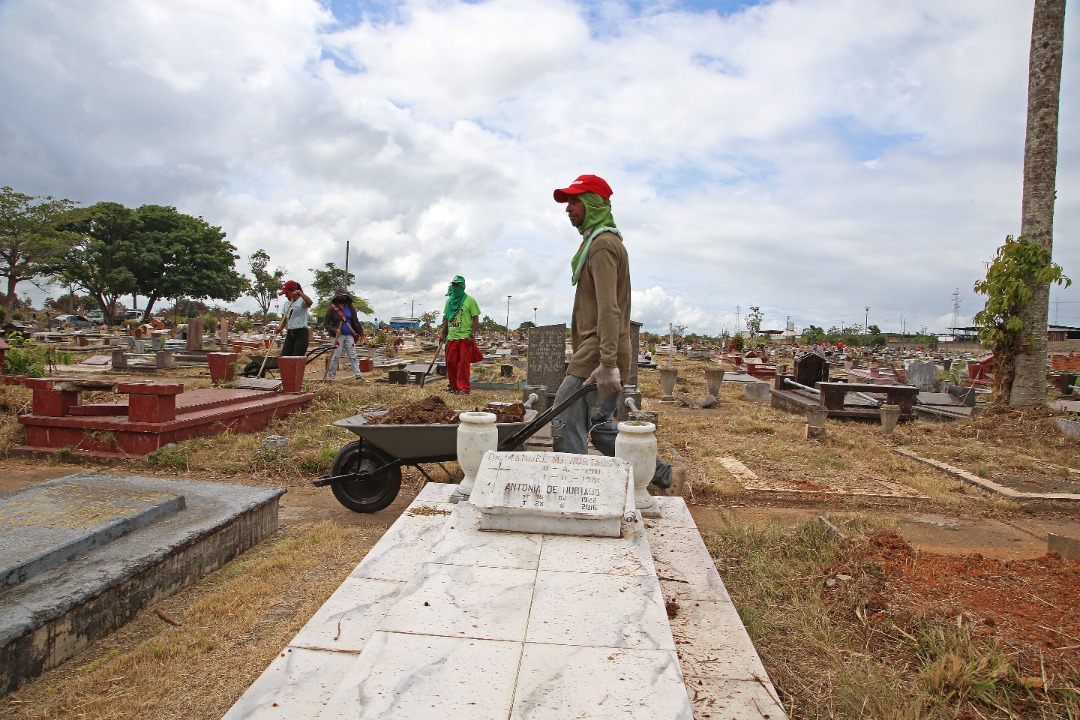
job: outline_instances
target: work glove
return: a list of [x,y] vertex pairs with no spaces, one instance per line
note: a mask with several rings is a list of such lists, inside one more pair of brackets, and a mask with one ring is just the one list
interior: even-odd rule
[[618,367],[614,366],[611,367],[600,364],[592,373],[586,381],[586,383],[595,382],[601,395],[605,395],[620,392],[622,388],[621,377]]

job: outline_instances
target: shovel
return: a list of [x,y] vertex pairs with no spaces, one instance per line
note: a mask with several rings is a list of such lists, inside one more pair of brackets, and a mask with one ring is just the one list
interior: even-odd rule
[[258,377],[262,378],[264,369],[271,350],[272,350],[274,342],[278,333],[279,328],[275,328],[275,329],[259,369]]
[[431,373],[435,366],[440,351],[441,351],[443,344],[443,339],[441,336],[435,353],[432,362],[425,373],[421,376],[419,384],[422,389],[425,386],[427,375]]

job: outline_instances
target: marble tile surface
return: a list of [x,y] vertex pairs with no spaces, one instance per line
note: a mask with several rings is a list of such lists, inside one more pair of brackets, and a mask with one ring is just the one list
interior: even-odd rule
[[374,546],[349,576],[353,577],[406,582],[410,580],[425,560],[433,542],[442,531],[450,515],[424,515],[399,518]]
[[543,544],[539,566],[541,570],[556,571],[571,571],[620,575],[655,575],[651,551],[642,523],[634,523],[628,527],[628,535],[622,538],[577,537],[567,536],[543,536]]
[[695,718],[722,718],[784,720],[787,716],[771,684],[740,680],[724,680],[701,678],[686,678],[687,693],[691,701]]
[[292,640],[289,646],[360,653],[367,641],[377,629],[404,587],[404,582],[347,577],[343,583]]
[[689,601],[680,604],[674,618],[670,620],[672,633],[681,658],[684,675],[720,679],[767,680],[767,674],[758,654],[733,604],[729,602]]
[[515,720],[565,720],[569,718],[601,718],[640,720],[692,720],[691,706],[679,672],[679,661],[671,650],[639,649],[621,649],[548,645],[535,645],[526,643],[511,718]]
[[552,643],[614,648],[675,649],[659,584],[653,576],[620,576],[600,574],[539,571],[525,640],[530,643]]
[[440,534],[432,542],[427,561],[436,563],[475,566],[498,567],[534,570],[538,567],[542,536],[538,534],[499,532],[483,532],[479,530],[480,514],[478,509],[470,503],[459,503],[453,514],[446,522]]
[[646,520],[647,526],[682,527],[697,528],[696,524],[683,498],[679,497],[654,496],[660,509],[660,518]]
[[485,639],[523,641],[525,634],[536,571],[511,568],[491,568],[425,563],[415,578],[408,583],[385,618],[381,629],[392,632],[424,634]]
[[340,686],[319,718],[324,720],[505,720],[509,715],[513,697],[514,680],[522,650],[522,643],[380,632],[374,635],[365,650],[350,668]]
[[280,720],[284,718],[314,718],[329,701],[358,658],[357,654],[293,648],[285,648],[224,716],[221,720]]
[[697,530],[692,528],[664,528],[652,528],[648,533],[657,575],[661,580],[674,582],[672,587],[677,588],[680,598],[715,601],[716,600],[731,601],[714,563]]

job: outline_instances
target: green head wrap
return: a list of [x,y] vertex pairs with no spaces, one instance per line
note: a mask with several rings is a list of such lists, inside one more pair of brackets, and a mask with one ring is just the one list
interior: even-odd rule
[[444,309],[444,317],[448,323],[454,319],[460,310],[463,303],[466,297],[465,286],[465,280],[462,276],[456,275],[446,291],[447,300]]
[[582,242],[571,261],[572,277],[572,284],[576,285],[582,269],[587,258],[592,239],[601,232],[606,231],[613,232],[621,237],[621,233],[617,230],[611,210],[610,202],[596,193],[587,192],[577,196],[585,207],[585,218],[581,226]]

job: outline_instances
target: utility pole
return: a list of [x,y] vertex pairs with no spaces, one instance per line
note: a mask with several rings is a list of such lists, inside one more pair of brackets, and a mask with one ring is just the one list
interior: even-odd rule
[[507,307],[506,324],[506,328],[508,335],[510,331],[509,325],[510,303],[512,296],[508,294],[507,299]]
[[865,306],[864,325],[864,334],[868,334],[868,316],[869,306]]
[[952,324],[952,335],[955,342],[957,335],[956,328],[958,313],[960,306],[959,291],[957,287],[952,295],[953,299],[952,307],[953,311]]
[[537,315],[536,315],[538,307],[534,307],[534,326],[538,325],[537,324]]

